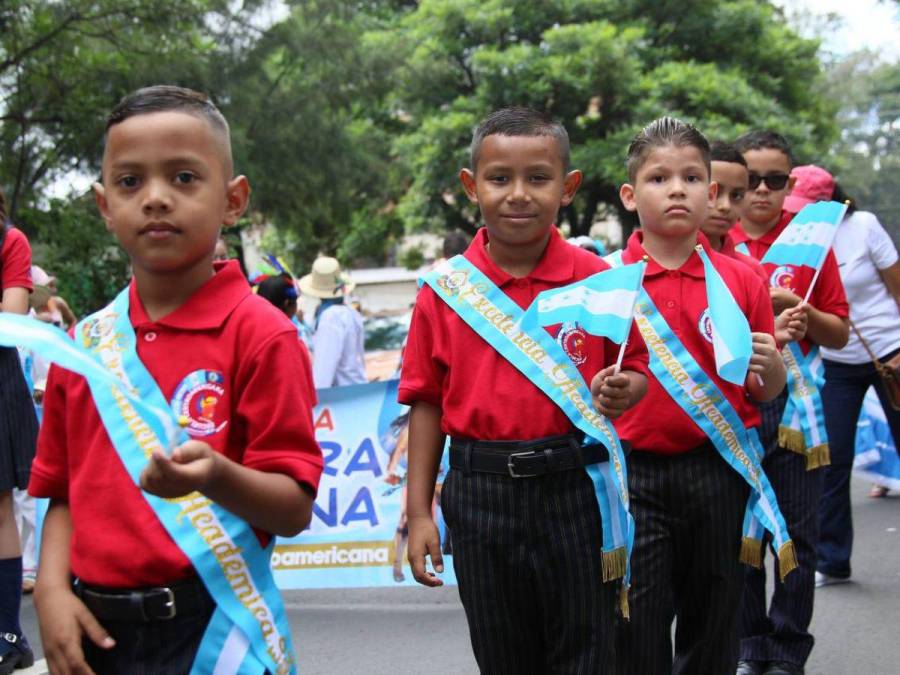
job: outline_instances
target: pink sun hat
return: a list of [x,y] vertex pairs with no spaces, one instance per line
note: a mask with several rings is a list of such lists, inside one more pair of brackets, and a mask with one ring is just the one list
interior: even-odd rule
[[826,201],[831,200],[835,186],[835,182],[833,176],[823,168],[813,165],[796,166],[791,172],[791,176],[795,178],[795,183],[791,192],[785,199],[783,209],[791,213],[798,213],[804,206],[817,201]]

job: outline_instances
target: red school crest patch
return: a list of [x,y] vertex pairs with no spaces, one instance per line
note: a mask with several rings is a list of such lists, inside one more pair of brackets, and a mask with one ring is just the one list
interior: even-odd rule
[[769,282],[771,288],[783,288],[789,290],[794,291],[794,287],[793,283],[796,277],[796,271],[793,265],[782,265],[775,268],[771,274]]
[[561,328],[557,336],[557,341],[574,365],[579,366],[585,362],[587,357],[585,352],[587,336],[586,332],[575,324],[565,324]]

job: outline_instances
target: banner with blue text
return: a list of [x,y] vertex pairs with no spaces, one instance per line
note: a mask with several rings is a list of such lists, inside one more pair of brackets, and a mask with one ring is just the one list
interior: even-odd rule
[[[317,440],[322,448],[325,464],[310,528],[294,538],[279,538],[275,547],[272,562],[276,583],[282,589],[394,586],[415,584],[406,561],[406,458],[409,409],[397,403],[398,379],[381,382],[318,390],[319,403],[313,413]],[[441,576],[445,583],[456,584],[447,532],[439,508],[440,489],[447,469],[446,452],[438,478],[433,507],[444,550],[445,571]]]

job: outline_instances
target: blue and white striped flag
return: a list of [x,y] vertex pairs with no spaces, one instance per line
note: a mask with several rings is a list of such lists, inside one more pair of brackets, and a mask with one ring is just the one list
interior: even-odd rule
[[761,263],[800,265],[820,269],[828,252],[831,248],[838,226],[842,221],[847,208],[846,204],[832,201],[820,201],[804,207],[793,219],[775,241],[762,259]]
[[646,263],[638,263],[604,271],[570,285],[538,294],[528,311],[536,313],[539,324],[543,326],[566,323],[576,323],[587,332],[599,336],[604,336],[617,343],[621,343],[626,340],[631,326],[635,304],[639,295]]
[[728,382],[742,386],[745,381],[752,352],[752,339],[750,327],[746,317],[734,299],[726,285],[702,248],[698,246],[698,253],[703,263],[706,282],[707,298],[717,374]]

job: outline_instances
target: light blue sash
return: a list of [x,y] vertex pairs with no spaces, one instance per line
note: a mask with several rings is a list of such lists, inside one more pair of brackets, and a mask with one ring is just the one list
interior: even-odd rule
[[[217,604],[194,661],[192,673],[257,675],[265,671],[282,674],[297,672],[284,607],[270,570],[271,545],[263,549],[250,525],[197,492],[175,499],[165,499],[141,492],[171,537],[191,562]],[[61,330],[24,317],[0,317],[0,342],[32,348],[48,360],[86,376],[97,409],[111,441],[131,479],[139,486],[139,476],[154,449],[168,450],[189,438],[177,425],[176,418],[155,381],[137,356],[135,335],[129,317],[129,300],[127,288],[109,306],[78,323],[74,345]]]
[[749,248],[745,242],[740,242],[735,245],[736,251],[742,254],[747,256],[752,257]]
[[792,342],[783,348],[782,353],[787,370],[788,399],[778,432],[778,444],[783,447],[806,457],[806,469],[811,470],[831,463],[820,388],[824,383],[821,360],[818,346],[814,345],[808,354],[804,355],[798,343]]
[[[750,486],[752,490],[746,509],[742,536],[741,561],[760,567],[762,560],[762,527],[771,532],[779,560],[779,570],[782,578],[797,566],[795,551],[772,487],[761,467],[763,451],[755,429],[747,429],[735,409],[678,338],[656,307],[646,290],[642,290],[635,312],[635,320],[650,353],[650,370],[669,395],[706,435],[722,457]],[[623,264],[621,251],[606,258],[613,265]]]
[[477,333],[554,402],[586,437],[587,444],[601,442],[609,449],[610,461],[585,467],[594,485],[603,525],[602,577],[604,581],[624,577],[620,604],[623,614],[627,616],[627,590],[630,583],[630,556],[634,538],[634,523],[628,511],[627,477],[624,456],[618,436],[606,419],[593,408],[590,392],[582,377],[558,343],[541,327],[537,309],[538,296],[526,313],[464,256],[455,256],[424,277],[424,282]]

